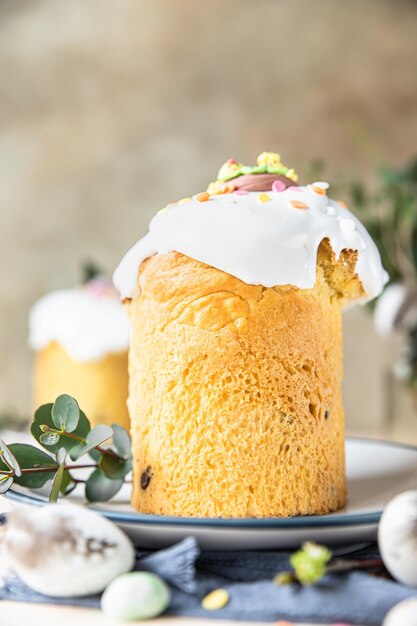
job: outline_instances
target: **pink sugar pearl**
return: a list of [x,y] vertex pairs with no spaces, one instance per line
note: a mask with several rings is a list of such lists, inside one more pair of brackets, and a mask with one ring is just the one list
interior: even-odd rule
[[248,193],[248,191],[243,189],[238,189],[233,192],[237,195],[247,195]]
[[272,190],[276,192],[281,192],[285,190],[285,184],[283,181],[277,180],[273,182],[272,186]]
[[[296,186],[291,186],[287,188],[287,190],[299,192],[303,190],[300,187]],[[343,625],[341,626],[345,626],[347,625]]]

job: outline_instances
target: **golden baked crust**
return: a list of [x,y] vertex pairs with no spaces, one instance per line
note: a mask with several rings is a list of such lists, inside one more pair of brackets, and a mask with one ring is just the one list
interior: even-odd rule
[[129,418],[126,401],[128,391],[127,352],[110,354],[99,360],[83,362],[74,361],[61,346],[53,342],[43,349],[35,354],[33,392],[35,408],[46,403],[53,402],[58,395],[66,393],[74,396],[89,419],[92,425],[116,423],[129,429]]
[[247,284],[228,274],[175,252],[154,255],[142,264],[139,274],[140,297],[132,300],[128,306],[132,325],[132,341],[129,359],[130,389],[128,402],[133,443],[134,482],[132,505],[142,512],[167,515],[205,517],[261,517],[324,513],[338,509],[345,504],[344,418],[341,397],[342,359],[341,302],[364,295],[362,286],[355,273],[356,253],[344,250],[337,264],[328,241],[323,241],[318,254],[317,279],[314,289],[302,290],[289,286],[269,288]]

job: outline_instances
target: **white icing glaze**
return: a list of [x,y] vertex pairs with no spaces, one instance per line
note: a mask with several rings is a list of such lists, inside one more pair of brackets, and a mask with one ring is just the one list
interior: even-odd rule
[[[343,249],[358,250],[357,272],[369,299],[379,295],[387,279],[377,248],[365,228],[351,212],[340,204],[313,190],[311,185],[281,191],[267,191],[270,202],[261,202],[257,191],[243,195],[232,193],[212,196],[209,201],[201,202],[195,198],[183,204],[172,204],[157,214],[150,223],[149,233],[135,244],[127,253],[115,271],[114,283],[122,297],[138,297],[137,276],[139,265],[152,254],[176,251],[228,273],[249,284],[260,284],[266,287],[290,284],[302,289],[312,288],[315,284],[317,251],[322,239],[328,238],[337,258]],[[309,208],[298,209],[289,204],[292,200],[304,202]],[[323,187],[324,183],[316,183]]]
[[44,296],[31,308],[29,315],[29,343],[32,349],[39,351],[46,347],[53,341],[57,342],[68,354],[73,360],[81,362],[98,360],[109,354],[121,352],[128,350],[130,339],[130,326],[128,318],[115,291],[109,292],[108,285],[105,291],[99,289],[91,288],[91,284],[84,287],[55,291]]

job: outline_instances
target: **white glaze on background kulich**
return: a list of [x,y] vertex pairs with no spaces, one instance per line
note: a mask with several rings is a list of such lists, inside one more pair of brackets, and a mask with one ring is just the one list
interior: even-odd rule
[[[268,287],[288,284],[303,289],[313,288],[316,278],[317,250],[322,240],[328,237],[337,259],[344,248],[358,251],[356,270],[369,300],[380,294],[387,279],[376,245],[363,225],[349,210],[323,193],[318,193],[313,189],[319,187],[325,192],[328,183],[319,183],[289,188],[284,191],[250,192],[243,195],[232,193],[213,195],[207,202],[200,202],[194,197],[188,202],[169,205],[152,219],[148,233],[129,250],[115,271],[114,284],[122,298],[138,297],[137,273],[141,263],[153,254],[176,251],[235,276],[248,284],[258,284]],[[302,209],[292,207],[291,201],[304,202],[308,208]],[[260,201],[259,195],[269,195],[270,201]]]
[[107,355],[127,351],[130,343],[130,326],[128,318],[116,292],[110,293],[107,286],[106,295],[87,286],[72,289],[55,291],[44,296],[31,308],[29,315],[29,346],[36,351],[44,349],[53,341],[59,344],[73,360],[81,362],[99,360]]

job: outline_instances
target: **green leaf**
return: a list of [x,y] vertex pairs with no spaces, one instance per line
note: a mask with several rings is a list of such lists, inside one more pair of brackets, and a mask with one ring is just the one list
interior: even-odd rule
[[118,454],[128,460],[131,456],[131,441],[129,433],[126,429],[121,426],[116,424],[112,424],[113,432],[113,444]]
[[[55,444],[51,446],[45,446],[41,440],[42,430],[41,426],[45,425],[54,430],[56,427],[52,419],[52,404],[51,403],[40,406],[35,413],[33,421],[31,425],[31,432],[34,438],[42,445],[48,449],[48,452],[55,454],[58,452],[59,448],[63,447],[68,451],[77,446],[79,446],[79,442],[69,437],[64,434],[59,436],[59,441]],[[86,440],[86,438],[91,429],[90,422],[82,411],[80,411],[80,417],[77,428],[72,434]]]
[[8,490],[12,485],[14,481],[12,476],[4,475],[0,475],[0,494],[2,494],[8,491]]
[[68,470],[64,470],[63,476],[60,489],[61,494],[65,496],[70,494],[76,487],[77,483],[74,480],[71,474]]
[[123,483],[123,479],[115,480],[108,479],[99,469],[95,469],[86,482],[86,497],[91,502],[104,502],[110,500],[120,489]]
[[118,458],[112,456],[107,454],[103,454],[100,459],[99,464],[100,469],[108,478],[113,479],[118,479],[123,478],[130,472],[132,468],[132,464],[130,460],[126,460]]
[[77,427],[80,417],[80,410],[77,402],[73,397],[66,394],[63,394],[58,397],[52,407],[52,420],[57,429],[64,430],[68,432],[73,432]]
[[105,425],[97,425],[87,435],[85,444],[80,444],[70,450],[70,455],[72,460],[77,460],[92,449],[101,444],[113,436],[113,430],[109,426]]
[[0,439],[0,457],[8,468],[13,471],[15,476],[19,477],[21,474],[21,470],[19,464],[14,456],[4,441]]
[[32,488],[38,488],[43,486],[46,482],[52,478],[58,468],[57,461],[41,450],[28,444],[10,444],[10,450],[16,458],[22,470],[27,469],[45,468],[44,472],[22,473],[21,477],[16,477],[15,482],[20,485]]
[[100,451],[94,448],[90,450],[89,450],[88,454],[94,461],[99,462],[101,458],[103,453]]
[[290,562],[295,571],[296,576],[299,582],[304,585],[311,585],[318,581],[326,574],[328,561],[332,558],[332,552],[327,548],[311,542],[305,542],[301,549],[290,556]]
[[61,448],[57,455],[57,462],[59,463],[59,467],[54,477],[49,497],[49,502],[53,503],[57,502],[61,490],[65,469],[65,464],[67,452],[64,448]]
[[60,436],[59,434],[52,431],[47,432],[49,431],[42,433],[39,439],[39,442],[44,446],[49,447],[53,446],[59,442]]

